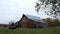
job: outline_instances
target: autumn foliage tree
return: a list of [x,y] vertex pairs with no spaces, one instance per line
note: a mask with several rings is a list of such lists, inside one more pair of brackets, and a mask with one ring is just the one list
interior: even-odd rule
[[47,21],[50,26],[60,26],[59,20],[48,18],[44,19],[43,20]]

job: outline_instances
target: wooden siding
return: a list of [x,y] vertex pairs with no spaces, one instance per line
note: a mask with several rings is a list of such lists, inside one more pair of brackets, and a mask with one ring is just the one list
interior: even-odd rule
[[21,19],[18,23],[18,27],[25,28],[38,28],[47,27],[47,23],[37,22],[30,19],[28,19],[28,16],[27,18],[24,14]]

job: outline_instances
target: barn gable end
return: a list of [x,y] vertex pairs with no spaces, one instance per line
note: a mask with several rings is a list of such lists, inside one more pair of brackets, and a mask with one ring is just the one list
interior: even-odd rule
[[[19,27],[28,28],[39,28],[44,27],[46,23],[46,27],[47,26],[46,22],[41,19],[38,17],[29,15],[25,15],[23,14],[22,18],[20,18],[22,19],[17,22]],[[44,26],[43,25],[44,23]]]

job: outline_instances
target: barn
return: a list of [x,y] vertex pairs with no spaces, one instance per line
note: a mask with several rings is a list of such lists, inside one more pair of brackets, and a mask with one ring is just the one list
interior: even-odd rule
[[41,19],[40,18],[40,17],[29,15],[25,15],[24,13],[22,17],[19,21],[15,22],[18,24],[18,27],[23,28],[41,28],[49,26],[48,25],[48,23]]

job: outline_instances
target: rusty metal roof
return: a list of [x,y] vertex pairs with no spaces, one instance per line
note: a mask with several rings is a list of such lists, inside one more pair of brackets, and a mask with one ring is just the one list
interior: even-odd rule
[[38,22],[47,23],[41,19],[41,18],[36,16],[30,15],[22,14],[24,15],[29,19],[33,20],[34,21]]

